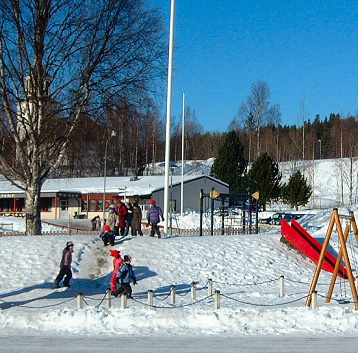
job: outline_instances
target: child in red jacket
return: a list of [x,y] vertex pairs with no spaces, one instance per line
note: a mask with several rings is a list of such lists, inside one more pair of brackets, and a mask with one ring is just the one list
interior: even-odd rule
[[113,296],[116,291],[117,287],[117,275],[122,266],[124,262],[120,254],[120,251],[116,250],[111,250],[110,252],[113,257],[113,268],[114,268],[111,280],[111,293]]

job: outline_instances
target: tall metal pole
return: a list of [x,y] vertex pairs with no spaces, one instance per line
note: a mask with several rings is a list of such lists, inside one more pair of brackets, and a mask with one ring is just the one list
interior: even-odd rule
[[164,213],[165,217],[164,224],[164,234],[167,235],[168,233],[168,223],[169,189],[170,161],[170,149],[171,127],[171,117],[172,95],[172,83],[173,69],[174,35],[175,11],[175,0],[171,0],[171,6],[170,29],[169,51],[168,72],[168,78],[167,101],[167,109],[166,132],[166,138],[165,161],[165,172],[164,195]]
[[103,198],[103,202],[102,206],[103,210],[103,220],[102,231],[104,231],[105,221],[105,204],[106,186],[106,177],[107,159],[107,152],[108,142],[109,142],[111,138],[116,136],[116,132],[114,131],[112,131],[110,136],[107,140],[105,144],[105,148],[104,163],[104,181]]
[[319,157],[321,161],[321,140],[318,140],[319,144]]
[[181,219],[183,218],[184,200],[184,156],[184,139],[185,119],[185,92],[183,92],[183,100],[182,127],[182,161],[181,180],[181,208],[180,206],[181,212]]

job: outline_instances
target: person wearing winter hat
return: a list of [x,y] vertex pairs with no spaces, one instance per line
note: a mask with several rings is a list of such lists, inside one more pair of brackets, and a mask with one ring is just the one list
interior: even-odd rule
[[59,273],[54,282],[54,288],[60,288],[59,284],[62,280],[64,277],[63,283],[64,287],[70,287],[69,283],[72,277],[71,265],[72,261],[72,254],[74,250],[74,244],[70,241],[68,241],[65,248],[64,249],[62,254],[62,258],[60,264],[60,269]]
[[127,297],[132,299],[131,292],[132,294],[132,289],[130,285],[131,281],[135,286],[137,283],[136,277],[132,266],[131,263],[132,258],[128,255],[124,255],[124,263],[117,275],[117,282],[120,283],[120,287],[116,291],[114,294],[116,297],[122,293],[127,295]]
[[116,250],[110,250],[111,257],[112,255],[113,257],[113,268],[114,268],[111,280],[111,294],[114,295],[117,289],[117,275],[124,262],[120,254],[120,251]]
[[125,221],[125,229],[124,236],[127,236],[129,233],[129,228],[131,228],[131,232],[132,236],[134,234],[133,231],[132,220],[133,222],[133,207],[131,203],[129,201],[126,205],[127,211],[128,212]]
[[132,235],[135,236],[137,235],[137,231],[141,237],[142,235],[143,237],[143,233],[141,229],[142,213],[141,209],[136,201],[133,204],[133,210],[132,229]]
[[156,202],[155,200],[151,200],[150,204],[151,206],[147,213],[147,228],[151,223],[151,232],[150,237],[154,237],[155,232],[157,234],[159,239],[161,236],[160,231],[158,227],[158,223],[160,222],[160,218],[164,221],[163,213],[161,208],[157,206],[156,207]]
[[115,233],[111,230],[109,225],[107,225],[104,227],[104,231],[100,234],[100,238],[101,238],[104,244],[104,246],[107,246],[109,242],[112,245],[110,246],[114,246],[115,237]]
[[128,210],[125,204],[121,201],[119,201],[119,205],[117,206],[116,211],[118,215],[119,219],[119,227],[120,231],[119,231],[121,236],[125,236],[126,220],[128,214]]
[[106,223],[114,233],[115,235],[119,235],[119,217],[115,210],[116,210],[115,205],[110,205],[109,208],[108,218]]

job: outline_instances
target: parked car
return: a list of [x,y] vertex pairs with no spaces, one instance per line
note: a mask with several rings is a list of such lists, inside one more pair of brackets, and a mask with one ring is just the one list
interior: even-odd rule
[[280,225],[282,219],[286,220],[288,222],[292,221],[294,219],[296,220],[302,217],[304,215],[302,214],[296,214],[281,212],[283,213],[275,213],[272,217],[272,224],[275,224]]
[[259,223],[266,224],[271,224],[272,220],[272,217],[269,217],[265,218],[261,218],[259,219]]

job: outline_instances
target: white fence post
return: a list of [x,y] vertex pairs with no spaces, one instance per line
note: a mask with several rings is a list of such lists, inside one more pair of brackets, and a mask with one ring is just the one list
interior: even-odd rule
[[318,307],[317,296],[317,291],[313,291],[312,296],[312,301],[311,305],[312,309],[316,309]]
[[191,298],[192,300],[196,300],[196,285],[193,281],[191,284]]
[[208,279],[208,296],[212,296],[213,292],[212,293],[213,287],[212,279]]
[[171,304],[175,304],[175,297],[176,291],[176,287],[173,285],[171,288]]
[[121,308],[123,309],[127,309],[127,296],[126,294],[122,294],[121,297]]
[[106,294],[106,304],[107,308],[111,308],[111,290],[109,289],[107,289]]
[[284,276],[282,275],[281,274],[279,282],[280,284],[280,295],[278,296],[283,297],[285,296],[284,278]]
[[153,307],[153,292],[152,290],[148,290],[148,305],[151,307]]
[[77,309],[83,309],[83,295],[82,293],[78,293],[77,298]]
[[220,291],[216,290],[215,293],[215,297],[214,306],[215,310],[221,309],[220,308]]

